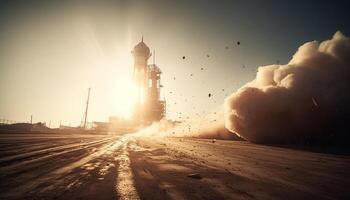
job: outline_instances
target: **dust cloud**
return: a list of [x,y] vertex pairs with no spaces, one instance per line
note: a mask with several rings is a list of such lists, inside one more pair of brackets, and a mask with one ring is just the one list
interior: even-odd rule
[[312,143],[325,142],[348,143],[349,139],[348,128],[350,109],[350,40],[339,31],[334,34],[333,38],[320,43],[316,41],[308,42],[301,46],[299,48],[287,65],[272,65],[259,67],[256,78],[239,89],[225,100],[225,127],[248,141],[256,143]]
[[239,140],[240,138],[229,131],[225,128],[224,123],[224,111],[223,107],[216,109],[208,114],[200,116],[196,115],[182,121],[178,121],[162,120],[142,129],[136,133],[136,135],[143,136],[170,137],[188,137],[208,139],[214,139]]

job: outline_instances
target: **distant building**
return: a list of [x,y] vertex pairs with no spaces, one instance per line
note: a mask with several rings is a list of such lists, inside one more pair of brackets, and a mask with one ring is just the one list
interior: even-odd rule
[[134,59],[134,70],[133,77],[138,89],[137,98],[134,115],[134,119],[136,123],[144,125],[149,124],[155,121],[158,121],[166,117],[165,115],[166,111],[166,103],[164,100],[160,100],[160,94],[162,86],[160,80],[161,82],[161,71],[159,67],[155,64],[155,59],[153,59],[154,63],[149,65],[148,60],[152,55],[148,46],[144,43],[142,38],[141,42],[137,44],[132,52]]
[[53,129],[48,128],[45,123],[37,122],[39,123],[30,124],[32,123],[23,123],[5,124],[1,124],[0,127],[0,134],[1,132],[5,132],[10,133],[8,132],[20,133],[39,132],[47,133],[52,132]]

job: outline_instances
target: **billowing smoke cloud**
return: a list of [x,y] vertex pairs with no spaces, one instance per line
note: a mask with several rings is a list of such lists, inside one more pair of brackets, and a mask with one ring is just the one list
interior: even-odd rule
[[306,43],[300,47],[288,64],[284,65],[272,65],[259,67],[256,77],[253,81],[246,84],[225,100],[225,126],[232,132],[236,133],[245,139],[252,142],[259,143],[282,143],[326,141],[349,141],[349,133],[348,129],[350,109],[350,40],[340,32],[336,32],[332,39],[320,43],[316,41]]

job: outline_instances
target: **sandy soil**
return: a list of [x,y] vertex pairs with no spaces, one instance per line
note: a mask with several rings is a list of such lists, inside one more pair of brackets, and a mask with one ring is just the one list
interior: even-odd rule
[[350,199],[350,193],[348,189],[350,185],[350,156],[344,156],[316,153],[292,149],[250,144],[242,141],[226,141],[205,139],[141,137],[128,135],[124,136],[112,136],[33,134],[12,135],[0,134],[0,199]]

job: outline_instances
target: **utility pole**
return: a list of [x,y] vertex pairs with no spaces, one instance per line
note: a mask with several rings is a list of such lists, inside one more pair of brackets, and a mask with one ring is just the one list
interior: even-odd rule
[[83,126],[85,130],[86,128],[87,121],[88,107],[89,103],[89,99],[91,88],[88,88],[88,94],[87,99],[85,112],[84,117],[84,126]]
[[33,115],[31,115],[31,118],[30,123],[33,124]]

